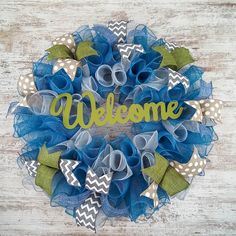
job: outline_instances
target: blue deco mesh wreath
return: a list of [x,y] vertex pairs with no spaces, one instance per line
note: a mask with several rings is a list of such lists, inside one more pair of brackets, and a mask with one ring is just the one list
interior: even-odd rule
[[[129,21],[112,21],[107,25],[83,26],[73,33],[64,35],[55,39],[52,46],[40,60],[34,63],[31,73],[20,77],[17,85],[21,100],[10,105],[10,112],[14,114],[14,124],[15,136],[23,139],[25,144],[18,159],[19,164],[27,169],[29,176],[24,178],[24,183],[30,182],[36,190],[42,189],[50,198],[51,206],[63,206],[67,213],[74,217],[78,226],[85,226],[93,231],[107,219],[111,217],[128,217],[135,222],[141,214],[147,218],[175,197],[183,199],[195,175],[204,175],[204,169],[207,163],[207,156],[214,142],[217,138],[213,128],[221,119],[222,102],[212,98],[212,84],[203,81],[203,70],[193,64],[194,60],[187,49],[157,37],[146,25],[139,25],[128,31]],[[96,132],[98,127],[107,124],[114,127],[117,122],[121,126],[130,123],[130,132],[122,133],[117,129],[118,136],[109,139],[109,135],[100,135]],[[106,125],[103,133],[109,132]]]

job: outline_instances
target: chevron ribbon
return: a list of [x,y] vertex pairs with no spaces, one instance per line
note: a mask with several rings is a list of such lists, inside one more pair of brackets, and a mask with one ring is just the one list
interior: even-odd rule
[[68,183],[69,184],[73,186],[80,187],[81,185],[79,181],[75,176],[73,172],[74,169],[78,166],[80,162],[78,161],[63,159],[61,159],[60,162],[60,168],[66,179]]
[[40,164],[38,161],[33,160],[31,161],[26,161],[25,164],[27,170],[30,176],[35,177],[36,177],[37,171],[37,169]]
[[[74,169],[78,166],[80,162],[78,161],[63,159],[61,159],[59,163],[60,169],[65,177],[68,184],[69,184],[76,187],[80,187],[81,185],[79,181],[75,176],[73,172]],[[30,176],[35,177],[36,177],[37,173],[37,169],[40,165],[40,162],[34,160],[32,161],[26,161],[25,164],[26,167]]]
[[77,225],[80,226],[84,226],[93,231],[96,231],[95,224],[96,217],[99,211],[99,209],[101,206],[100,198],[100,194],[95,192],[93,192],[85,201],[84,203],[80,205],[80,207],[76,209],[76,217],[75,215]]
[[87,198],[83,204],[78,208],[76,210],[76,221],[78,226],[84,226],[91,230],[95,231],[95,225],[96,217],[101,206],[100,197],[101,194],[108,194],[109,188],[111,181],[112,177],[112,173],[105,174],[100,177],[98,177],[96,173],[90,168],[89,168],[87,172],[85,183],[85,188],[89,189],[89,190],[93,191],[89,198]]
[[168,90],[172,89],[172,88],[181,83],[184,87],[186,92],[190,85],[190,84],[188,79],[184,76],[177,72],[171,69],[169,69],[169,75]]
[[129,22],[122,20],[120,21],[112,21],[108,22],[108,29],[112,31],[117,37],[117,42],[120,43],[125,43],[126,39],[127,31],[127,23]]
[[141,44],[118,44],[117,47],[119,51],[122,58],[125,59],[129,59],[130,56],[133,51],[138,51],[136,52],[144,53],[144,50]]
[[181,48],[175,44],[176,43],[168,42],[164,39],[163,40],[165,44],[165,48],[169,51],[172,51],[177,48]]
[[112,177],[112,173],[109,173],[104,175],[100,177],[98,177],[94,171],[90,168],[87,172],[85,184],[85,188],[86,188],[93,191],[103,194],[108,194],[110,184]]

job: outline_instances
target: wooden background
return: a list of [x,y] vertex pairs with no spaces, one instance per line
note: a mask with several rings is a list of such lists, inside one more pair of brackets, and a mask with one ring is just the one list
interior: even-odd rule
[[210,156],[211,161],[206,170],[206,176],[196,178],[185,201],[174,199],[171,204],[164,208],[149,222],[137,224],[123,219],[107,222],[104,228],[99,230],[97,235],[220,235],[236,235],[236,147],[236,62],[235,58],[236,52],[236,1],[170,0],[159,1],[155,0],[116,0],[112,1],[96,0],[87,1],[77,0],[73,1],[25,0],[20,1],[0,0],[0,127],[0,235],[93,235],[87,229],[76,227],[74,220],[59,208],[50,208],[48,199],[44,194],[23,188],[22,183],[23,176],[22,171],[17,168],[16,159],[21,143],[12,137],[12,117],[5,118],[6,113],[9,103],[17,99],[16,84],[19,75],[28,73],[32,61],[40,57],[45,49],[49,47],[51,40],[63,33],[74,31],[78,26],[89,23],[105,23],[111,19],[129,19],[139,23],[146,23],[154,30],[157,35],[190,48],[192,53],[197,60],[196,64],[206,69],[205,77],[208,81],[212,80],[214,84],[214,96],[225,101],[225,105],[222,125],[217,126],[216,130],[220,139],[215,145]]

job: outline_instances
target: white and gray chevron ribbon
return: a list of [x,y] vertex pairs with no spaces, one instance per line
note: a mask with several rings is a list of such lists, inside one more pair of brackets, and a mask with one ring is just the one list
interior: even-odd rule
[[163,40],[165,44],[165,46],[164,44],[165,48],[169,51],[172,51],[177,48],[179,48],[181,47],[175,44],[176,43],[168,42],[164,39]]
[[78,226],[84,226],[94,231],[96,231],[95,223],[97,215],[101,206],[100,197],[101,194],[108,194],[109,188],[111,182],[112,176],[112,172],[110,172],[99,177],[97,175],[90,167],[87,172],[85,183],[85,188],[89,189],[89,190],[93,191],[89,198],[87,198],[83,204],[76,210],[76,221]]
[[100,198],[100,194],[95,192],[93,192],[80,206],[80,207],[76,209],[76,214],[75,216],[77,225],[80,226],[84,226],[93,231],[96,231],[95,225],[96,217],[99,211],[99,209],[101,206]]
[[125,43],[126,39],[127,31],[127,23],[129,22],[122,20],[120,21],[112,21],[108,22],[108,27],[117,37],[117,42],[120,43]]
[[79,181],[75,176],[73,172],[74,169],[78,166],[80,162],[78,161],[65,159],[61,159],[60,162],[60,168],[66,179],[68,183],[69,184],[73,186],[80,187],[81,185]]
[[32,160],[31,161],[27,161],[25,162],[25,166],[30,176],[35,177],[36,177],[37,171],[37,169],[40,164],[38,161]]
[[[74,169],[78,166],[80,162],[78,161],[71,160],[65,159],[61,159],[59,164],[60,168],[60,169],[65,177],[68,184],[73,185],[71,186],[79,187],[81,186],[79,181],[75,176],[73,172]],[[36,177],[37,171],[37,169],[40,164],[38,161],[33,160],[31,161],[26,161],[25,164],[26,167],[30,176],[35,177]]]
[[104,194],[108,194],[110,184],[112,177],[112,173],[105,174],[100,177],[98,177],[96,173],[90,168],[89,168],[87,172],[85,184],[85,188],[89,189],[90,190],[94,191],[98,193]]
[[172,89],[173,88],[177,85],[181,83],[184,87],[185,91],[186,92],[190,85],[189,80],[184,76],[177,72],[172,70],[173,69],[168,69],[169,71],[169,75],[168,90]]
[[125,59],[129,59],[132,52],[136,51],[137,52],[144,53],[144,50],[141,44],[118,44],[117,47],[119,51],[122,58]]

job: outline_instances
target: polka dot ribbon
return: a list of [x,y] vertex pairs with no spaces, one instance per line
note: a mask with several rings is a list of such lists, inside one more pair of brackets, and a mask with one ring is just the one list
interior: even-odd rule
[[75,53],[76,47],[76,46],[73,36],[70,34],[66,34],[62,35],[62,36],[55,39],[52,43],[54,45],[64,45],[68,47],[71,51],[73,53]]
[[82,64],[79,61],[71,59],[58,59],[54,65],[53,68],[53,73],[55,73],[61,69],[64,69],[65,71],[73,82],[74,79],[76,74],[77,68]]
[[200,174],[204,169],[206,165],[206,159],[204,159],[200,157],[196,148],[195,146],[194,149],[194,150],[191,158],[188,163],[182,164],[176,161],[170,162],[170,165],[179,173],[185,177],[192,177]]
[[205,99],[207,100],[193,101],[187,101],[186,103],[196,109],[196,111],[191,120],[195,121],[202,122],[204,116],[205,117],[209,118],[217,122],[222,122],[222,118],[221,113],[223,106],[223,102],[219,100],[215,99]]
[[[67,73],[71,80],[74,80],[76,74],[77,68],[81,66],[81,62],[70,58],[66,58],[68,59],[58,59],[54,65],[53,68],[53,73],[55,73],[61,69],[64,69],[66,73]],[[76,45],[73,36],[70,34],[65,34],[60,37],[56,38],[52,43],[54,46],[57,45],[64,45],[73,53],[75,53],[76,49]]]
[[21,96],[26,97],[28,95],[35,93],[37,91],[34,81],[34,77],[32,73],[30,73],[26,75],[21,75],[18,81],[17,86],[18,92]]
[[19,104],[18,102],[14,108],[14,110],[19,106],[23,106],[28,107],[28,98],[37,91],[34,80],[34,77],[32,73],[28,73],[30,74],[22,75],[20,76],[17,83],[17,88],[18,92],[23,98],[20,99]]
[[153,181],[151,185],[144,191],[140,194],[140,196],[144,196],[153,200],[154,207],[157,207],[159,203],[157,191],[158,187],[158,184],[157,184]]

